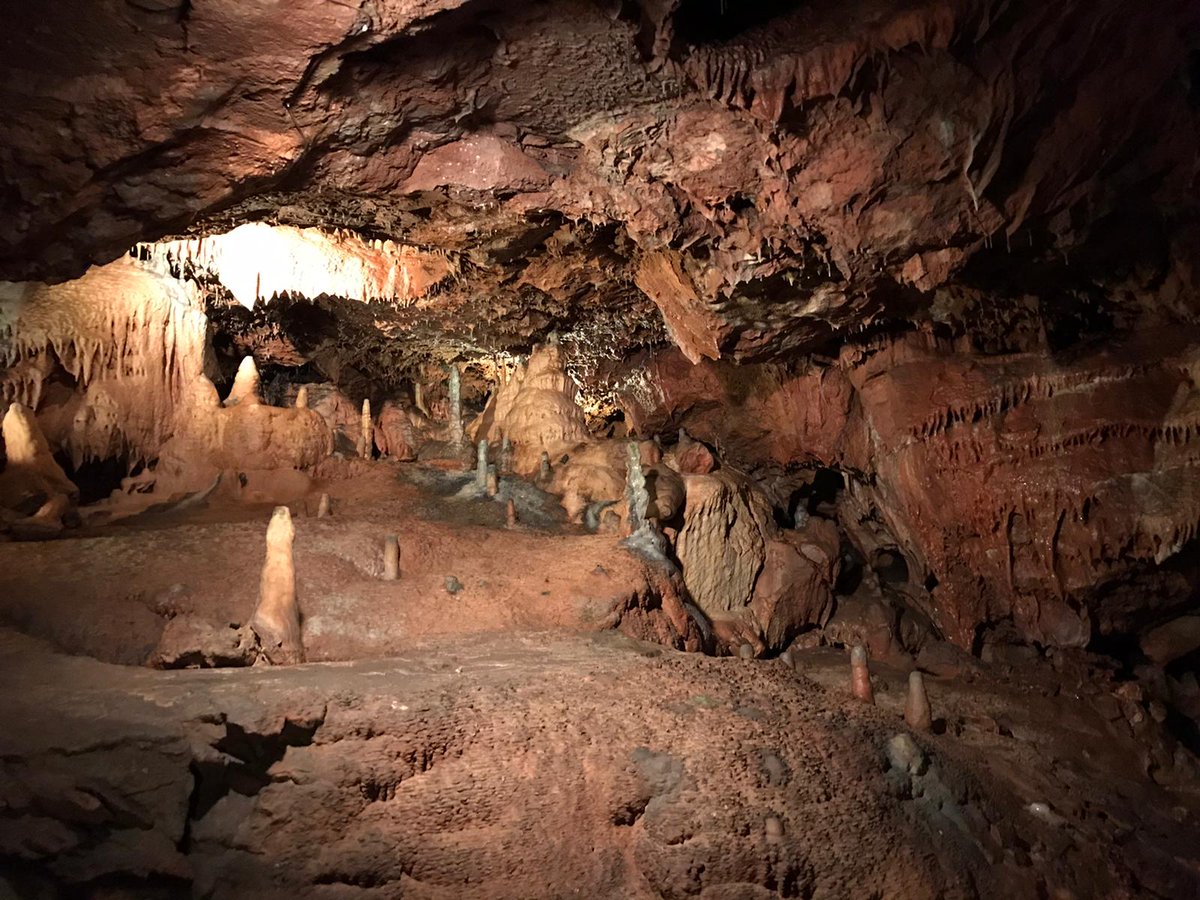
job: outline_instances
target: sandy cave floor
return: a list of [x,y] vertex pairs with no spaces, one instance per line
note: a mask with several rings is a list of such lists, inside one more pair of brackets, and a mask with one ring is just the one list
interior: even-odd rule
[[[927,679],[936,719],[934,734],[911,734],[901,721],[906,665],[873,663],[877,706],[852,700],[844,651],[828,648],[799,651],[797,672],[782,662],[685,654],[605,629],[615,610],[654,579],[645,562],[618,547],[613,537],[576,532],[526,493],[522,527],[505,529],[502,502],[454,497],[463,480],[380,464],[357,478],[330,483],[335,516],[306,519],[317,498],[294,504],[298,585],[309,663],[298,667],[165,671],[144,667],[169,617],[187,614],[231,625],[253,610],[268,505],[224,505],[91,526],[69,539],[0,547],[0,841],[0,896],[448,898],[467,897],[1053,897],[1200,896],[1200,798],[1195,781],[1156,785],[1115,672],[1085,654],[986,664],[945,648]],[[401,580],[379,581],[379,547],[386,532],[401,536]],[[453,595],[444,588],[451,574],[464,586]]]

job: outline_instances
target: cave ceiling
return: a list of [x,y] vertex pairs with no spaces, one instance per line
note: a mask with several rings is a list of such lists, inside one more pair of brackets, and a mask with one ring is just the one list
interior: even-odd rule
[[[449,0],[242,2],[238,0],[104,0],[8,6],[0,13],[0,192],[0,278],[61,281],[158,239],[187,240],[259,221],[402,245],[447,261],[420,297],[376,297],[356,334],[360,353],[403,367],[416,358],[518,353],[553,334],[594,346],[612,360],[675,343],[689,359],[765,360],[819,353],[869,329],[936,322],[1007,350],[1024,332],[1084,334],[1092,325],[1193,317],[1200,116],[1200,5],[1172,0],[1147,8],[1129,1],[947,0],[734,3],[717,0],[510,3]],[[262,317],[242,317],[244,329],[267,328]],[[1041,325],[1022,324],[1035,301]]]

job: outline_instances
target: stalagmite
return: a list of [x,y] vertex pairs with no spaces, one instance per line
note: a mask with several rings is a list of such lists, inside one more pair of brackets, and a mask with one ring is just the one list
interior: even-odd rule
[[851,651],[851,688],[853,694],[858,700],[874,705],[874,697],[870,677],[867,653],[864,647],[856,644]]
[[464,438],[461,404],[461,377],[457,365],[451,365],[449,375],[448,385],[449,403],[449,442],[456,451],[462,449]]
[[489,466],[488,456],[489,446],[486,440],[481,439],[478,444],[476,464],[476,487],[483,491],[487,486]]
[[398,537],[394,535],[387,535],[384,542],[383,557],[383,580],[397,580],[399,576],[399,550]]
[[317,516],[319,518],[329,517],[331,514],[331,505],[328,493],[322,493],[319,502]]
[[263,658],[271,664],[290,664],[304,661],[296,592],[293,553],[294,528],[289,509],[284,506],[276,507],[267,530],[266,558],[261,575],[258,605],[250,622],[250,627],[258,638]]
[[631,534],[635,534],[643,529],[647,522],[646,516],[649,504],[649,497],[647,492],[644,472],[642,467],[639,441],[633,440],[628,443],[627,452],[626,496],[628,511],[627,525]]
[[301,386],[298,390],[295,402],[295,408],[300,409],[308,409],[308,390],[307,386]]
[[358,455],[368,459],[373,456],[374,444],[374,429],[370,402],[369,398],[363,400],[361,418],[361,430],[357,445]]
[[499,490],[499,482],[495,465],[488,466],[485,485],[486,492],[489,497],[495,497]]
[[932,726],[931,708],[929,704],[922,673],[915,670],[909,674],[908,687],[904,716],[906,722],[910,728],[920,731],[928,731]]
[[540,456],[538,480],[543,483],[549,481],[551,477],[551,465],[548,453],[543,451]]
[[740,659],[747,660],[755,659],[755,652],[753,646],[748,643],[742,643],[739,648],[738,654]]
[[259,393],[260,387],[260,377],[253,357],[248,355],[242,359],[237,372],[231,389],[224,402],[224,407],[231,407],[241,403],[262,403]]
[[506,523],[508,528],[512,528],[516,527],[518,521],[515,504],[514,500],[510,498],[506,504]]

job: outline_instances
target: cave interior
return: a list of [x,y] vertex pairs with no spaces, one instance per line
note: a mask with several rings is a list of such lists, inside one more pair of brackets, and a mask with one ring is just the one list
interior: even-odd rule
[[1197,898],[1200,882],[1200,3],[1184,0],[815,0],[65,0],[0,8],[0,714],[0,897],[33,898],[689,898]]

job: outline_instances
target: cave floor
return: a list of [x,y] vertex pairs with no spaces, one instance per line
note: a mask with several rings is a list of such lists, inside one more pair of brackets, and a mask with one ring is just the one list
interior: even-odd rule
[[[1200,791],[1147,735],[1144,709],[1111,665],[1089,654],[1028,655],[984,663],[943,644],[922,657],[936,720],[933,733],[912,734],[902,720],[907,661],[873,662],[876,706],[852,700],[844,650],[797,650],[795,671],[781,659],[747,660],[679,652],[613,631],[614,613],[653,589],[654,573],[612,538],[569,527],[533,492],[521,495],[519,527],[505,528],[504,503],[461,494],[468,477],[388,464],[324,485],[294,503],[297,578],[309,663],[295,667],[162,670],[147,667],[170,620],[194,616],[223,627],[246,620],[254,606],[269,504],[226,503],[89,524],[68,539],[0,546],[0,854],[0,896],[39,897],[605,898],[609,897],[1200,897]],[[401,537],[401,579],[380,581],[380,548],[385,533]],[[333,495],[333,517],[309,516],[322,489]]]
[[514,632],[425,641],[392,658],[271,668],[159,671],[63,655],[26,636],[0,633],[3,660],[0,847],[9,884],[20,896],[55,896],[51,883],[72,885],[70,896],[327,897],[684,897],[1194,896],[1199,855],[1196,796],[1161,788],[1138,774],[1136,743],[1108,726],[1090,699],[1046,690],[1054,672],[1018,682],[981,669],[929,680],[936,733],[912,736],[920,750],[888,742],[906,731],[901,718],[903,670],[875,666],[876,706],[855,702],[847,692],[845,654],[828,649],[801,652],[798,674],[779,660],[745,660],[679,653],[609,632],[586,635]]

